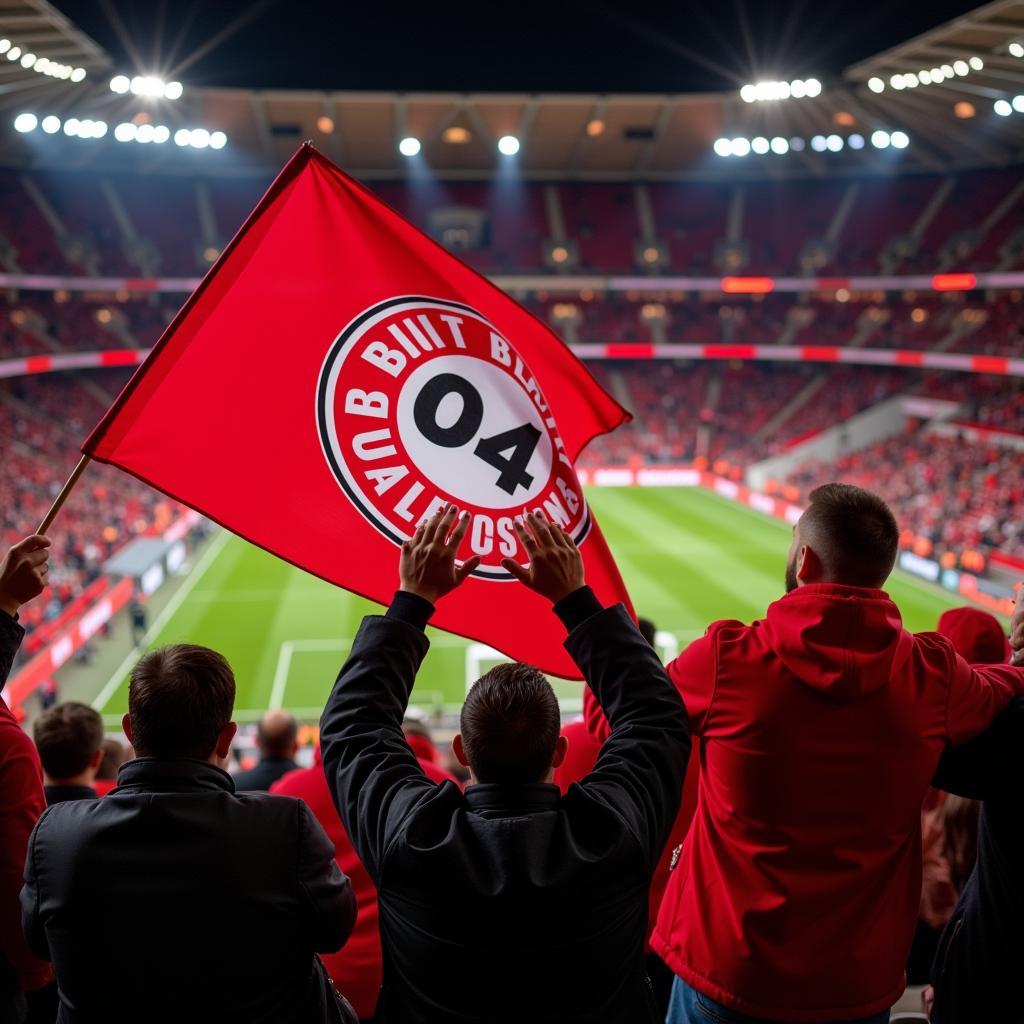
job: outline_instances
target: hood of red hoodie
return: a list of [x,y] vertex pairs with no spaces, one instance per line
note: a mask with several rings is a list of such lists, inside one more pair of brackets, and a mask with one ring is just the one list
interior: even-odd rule
[[885,687],[894,673],[909,657],[913,647],[913,637],[904,629],[898,608],[883,590],[828,584],[801,586],[770,605],[761,625],[765,639],[789,671],[806,685],[841,701],[857,700]]

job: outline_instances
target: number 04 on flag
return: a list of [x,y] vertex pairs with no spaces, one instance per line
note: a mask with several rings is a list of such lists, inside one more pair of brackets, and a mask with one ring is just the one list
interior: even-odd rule
[[528,561],[511,526],[515,516],[539,508],[579,543],[590,584],[605,604],[629,598],[574,472],[574,461],[589,440],[629,418],[554,333],[505,294],[437,245],[307,144],[293,157],[82,448],[91,457],[120,467],[291,563],[356,593],[386,604],[395,588],[399,545],[437,508],[450,501],[473,515],[459,558],[480,555],[481,563],[466,584],[442,601],[433,623],[561,676],[579,677],[561,644],[563,630],[539,597],[517,584],[500,565],[504,557]]

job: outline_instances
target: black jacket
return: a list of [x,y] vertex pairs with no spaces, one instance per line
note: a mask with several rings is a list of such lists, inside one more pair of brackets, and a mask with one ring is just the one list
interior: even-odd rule
[[979,823],[978,859],[949,922],[942,933],[931,975],[936,997],[932,1024],[971,1024],[991,1020],[1007,1024],[1024,1023],[1024,1000],[1021,996],[1019,974],[1024,955],[1024,699],[1018,697],[985,734],[962,746],[948,749],[943,755],[933,785],[949,792],[983,801]]
[[300,767],[292,758],[277,757],[263,757],[253,768],[237,772],[233,777],[236,792],[251,791],[268,791],[273,783],[289,772]]
[[65,785],[45,784],[44,792],[48,806],[64,802],[82,800],[98,800],[98,795],[94,787],[81,785]]
[[554,785],[472,785],[464,793],[450,781],[438,787],[425,777],[400,728],[415,676],[429,645],[422,628],[433,608],[421,599],[399,593],[386,617],[368,616],[363,622],[320,723],[324,767],[339,813],[362,861],[378,888],[384,974],[379,1017],[390,1024],[556,1024],[638,1024],[659,1019],[643,965],[649,882],[678,809],[690,745],[684,706],[658,658],[620,606],[603,611],[589,588],[583,588],[556,609],[573,629],[565,643],[603,706],[612,728],[592,773],[562,796]]
[[53,961],[60,993],[60,1024],[75,1022],[295,1022],[313,1020],[308,1004],[319,984],[313,951],[336,951],[348,937],[355,917],[355,901],[348,881],[335,864],[333,846],[302,800],[263,794],[235,794],[229,775],[205,761],[139,758],[120,767],[117,789],[101,800],[65,802],[46,809],[31,836],[21,899],[24,931],[35,953]]

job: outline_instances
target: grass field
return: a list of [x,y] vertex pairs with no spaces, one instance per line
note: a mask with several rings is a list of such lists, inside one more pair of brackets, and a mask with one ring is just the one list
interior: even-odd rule
[[[284,706],[309,719],[317,718],[362,616],[378,607],[306,574],[225,532],[209,544],[183,585],[150,629],[149,647],[182,640],[205,644],[222,651],[233,665],[238,682],[238,719],[253,720],[267,707]],[[684,645],[718,618],[755,619],[781,594],[790,527],[698,488],[591,488],[588,498],[613,551],[637,609]],[[461,702],[467,685],[467,640],[431,630],[432,647],[418,679],[412,702],[427,707]],[[897,572],[888,585],[911,630],[933,629],[940,612],[956,603],[931,586]],[[107,716],[119,715],[126,709],[128,672],[132,655],[96,696],[95,706]],[[581,699],[581,683],[561,683],[558,695],[570,706]]]

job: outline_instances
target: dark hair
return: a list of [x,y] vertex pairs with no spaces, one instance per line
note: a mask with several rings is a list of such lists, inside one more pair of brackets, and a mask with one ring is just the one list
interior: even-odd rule
[[78,775],[87,769],[90,761],[103,742],[104,730],[101,716],[89,706],[79,702],[68,702],[53,707],[43,713],[35,722],[33,734],[43,768],[47,776],[54,780],[68,779]]
[[127,760],[127,751],[124,744],[118,739],[111,737],[103,740],[102,744],[103,754],[97,774],[97,778],[103,780],[116,780],[119,767]]
[[637,621],[638,629],[642,636],[650,646],[655,647],[656,626],[652,621],[641,616]]
[[265,757],[289,757],[293,755],[298,733],[298,725],[294,717],[287,711],[277,709],[266,712],[260,719],[257,730],[257,743]]
[[128,699],[134,746],[140,756],[207,759],[214,750],[218,736],[231,719],[235,694],[235,680],[230,666],[224,657],[211,649],[196,645],[178,644],[164,647],[145,655],[135,666],[131,673]]
[[560,730],[559,707],[553,689],[543,674],[533,667],[519,663],[502,663],[491,669],[472,686],[463,705],[460,718],[460,727],[467,758],[478,781],[496,783],[533,783],[541,780],[551,765]]
[[823,569],[830,581],[854,586],[880,587],[892,571],[898,553],[899,531],[895,517],[886,502],[878,495],[856,486],[834,482],[817,487],[809,495],[810,503],[800,520],[801,539],[811,547],[821,560]]

